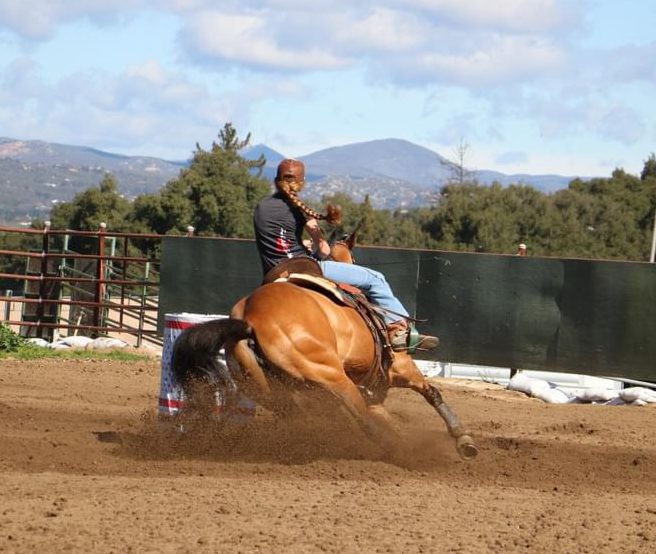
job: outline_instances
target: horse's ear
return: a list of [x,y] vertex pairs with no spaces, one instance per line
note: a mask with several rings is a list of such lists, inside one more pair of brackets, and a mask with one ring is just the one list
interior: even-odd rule
[[349,249],[349,250],[353,250],[356,240],[356,231],[353,231],[351,234],[346,237],[344,241],[347,245]]
[[355,247],[357,233],[362,226],[364,222],[364,217],[359,220],[356,226],[350,234],[344,240],[348,246],[351,251]]

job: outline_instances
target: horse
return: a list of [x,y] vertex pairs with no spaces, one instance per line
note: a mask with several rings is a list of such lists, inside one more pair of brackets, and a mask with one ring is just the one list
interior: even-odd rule
[[[444,401],[438,388],[427,380],[408,352],[392,352],[388,344],[382,344],[382,350],[388,362],[381,373],[381,341],[360,311],[342,303],[316,288],[305,288],[284,279],[259,285],[250,295],[237,301],[227,318],[202,323],[184,331],[174,345],[172,364],[174,373],[189,397],[198,393],[193,384],[201,381],[223,390],[227,410],[236,403],[236,394],[230,395],[225,391],[237,391],[277,414],[295,408],[290,391],[309,385],[322,387],[337,397],[370,438],[382,444],[391,445],[399,436],[399,429],[382,404],[390,387],[408,388],[420,394],[442,418],[450,435],[454,438],[457,452],[463,459],[470,460],[479,452],[470,434],[453,411]],[[353,264],[352,250],[356,241],[354,232],[347,237],[331,242],[331,258]],[[227,367],[218,360],[220,348],[224,348]],[[214,398],[212,391],[205,398]]]

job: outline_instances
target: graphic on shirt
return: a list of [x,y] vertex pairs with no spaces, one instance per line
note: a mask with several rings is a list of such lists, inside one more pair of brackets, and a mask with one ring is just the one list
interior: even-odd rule
[[279,234],[275,241],[275,251],[285,255],[291,258],[292,254],[290,251],[292,244],[285,236],[285,230],[281,227]]

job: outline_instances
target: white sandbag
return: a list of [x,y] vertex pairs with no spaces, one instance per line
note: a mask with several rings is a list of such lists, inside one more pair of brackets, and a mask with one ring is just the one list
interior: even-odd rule
[[628,405],[637,406],[644,406],[648,404],[648,402],[641,399],[637,399],[633,401]]
[[49,348],[57,350],[64,350],[69,349],[72,347],[60,341],[57,341],[49,344]]
[[547,394],[550,389],[550,386],[548,382],[543,380],[538,379],[534,379],[530,385],[529,389],[532,396],[537,397],[541,395]]
[[27,341],[29,343],[39,347],[48,348],[51,346],[49,342],[41,338],[28,338]]
[[572,399],[569,395],[560,389],[555,387],[553,388],[548,388],[546,389],[540,388],[537,393],[532,395],[548,403],[557,404],[569,403]]
[[599,388],[591,388],[589,389],[583,389],[576,391],[576,397],[580,402],[593,403],[606,403],[618,397],[619,395],[619,391]]
[[656,391],[643,387],[631,387],[622,390],[619,394],[622,399],[627,403],[632,403],[639,400],[645,403],[652,403],[656,402]]
[[520,372],[512,377],[508,384],[507,389],[519,391],[549,403],[567,403],[571,401],[572,397],[562,390],[552,385],[547,381],[530,377],[523,372]]
[[84,336],[70,336],[68,337],[64,337],[55,342],[61,345],[70,347],[85,348],[94,340],[90,337]]
[[119,348],[123,348],[129,345],[125,342],[116,338],[106,337],[98,337],[88,344],[88,348],[96,349]]
[[528,376],[524,372],[519,372],[511,378],[509,382],[507,388],[511,390],[522,392],[531,396],[534,396],[535,392],[548,389],[549,385],[546,381],[535,379]]

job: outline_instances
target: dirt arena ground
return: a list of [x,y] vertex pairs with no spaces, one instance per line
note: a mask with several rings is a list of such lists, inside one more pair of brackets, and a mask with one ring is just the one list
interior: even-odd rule
[[458,380],[438,380],[445,398],[470,427],[481,449],[477,460],[460,461],[440,419],[421,398],[406,391],[392,391],[386,404],[407,433],[393,456],[368,442],[339,409],[329,403],[303,417],[282,423],[262,410],[248,426],[221,439],[209,432],[169,433],[155,419],[160,373],[158,359],[136,363],[0,360],[0,552],[286,552],[525,552],[602,553],[656,552],[656,407],[610,407],[586,405],[550,405],[494,385]]

